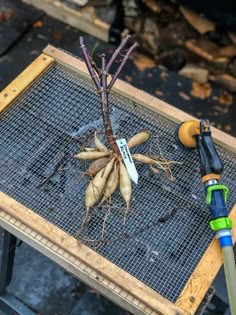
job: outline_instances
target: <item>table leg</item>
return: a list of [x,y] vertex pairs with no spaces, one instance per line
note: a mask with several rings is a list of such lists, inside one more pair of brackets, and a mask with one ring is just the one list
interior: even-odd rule
[[11,280],[13,271],[16,243],[17,240],[16,237],[7,231],[0,227],[0,231],[2,246],[0,253],[0,310],[4,311],[8,315],[36,315],[36,313],[31,310],[24,304],[12,295],[6,291],[6,288],[9,284]]

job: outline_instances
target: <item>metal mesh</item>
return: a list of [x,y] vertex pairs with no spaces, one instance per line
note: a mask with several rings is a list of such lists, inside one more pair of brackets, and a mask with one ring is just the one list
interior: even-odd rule
[[[102,245],[95,250],[170,300],[175,301],[214,236],[208,227],[209,215],[204,203],[204,193],[200,180],[197,152],[185,152],[176,146],[174,138],[176,124],[114,93],[111,102],[111,119],[115,133],[128,138],[143,128],[152,132],[152,140],[131,152],[147,152],[151,148],[154,153],[162,153],[164,157],[171,160],[182,161],[184,165],[176,165],[172,169],[175,180],[170,182],[163,172],[154,176],[147,165],[137,165],[139,176],[138,186],[133,185],[132,213],[128,216],[127,224],[123,224],[124,204],[118,191],[114,195],[110,214],[106,223],[106,239],[111,241]],[[89,164],[74,160],[69,156],[78,151],[96,127],[103,134],[99,99],[93,84],[89,80],[58,64],[55,64],[6,111],[0,116],[0,190],[8,194],[57,226],[74,236],[80,227],[84,212],[84,193],[89,180],[83,174]],[[235,157],[232,153],[218,147],[218,151],[224,162],[225,169],[222,181],[231,188],[228,205],[232,207],[234,203],[233,197],[236,193],[235,176],[236,164]],[[107,208],[95,208],[90,222],[82,234],[91,239],[100,239],[105,215]],[[42,185],[43,181],[52,173],[50,181]],[[93,247],[92,242],[86,245]]]

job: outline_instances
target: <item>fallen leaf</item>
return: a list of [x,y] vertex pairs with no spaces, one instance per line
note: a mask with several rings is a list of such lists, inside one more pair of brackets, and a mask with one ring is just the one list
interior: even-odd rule
[[168,77],[168,73],[167,72],[163,72],[160,74],[160,78],[164,81],[166,81]]
[[155,89],[155,94],[159,96],[164,96],[164,93],[162,91],[156,90]]
[[33,25],[33,28],[37,28],[42,27],[43,24],[41,20],[36,21]]
[[13,10],[9,9],[7,9],[3,11],[0,11],[0,23],[2,23],[8,21],[14,14]]
[[180,91],[179,93],[180,97],[181,97],[186,100],[188,100],[186,101],[190,100],[190,97],[186,94],[184,92]]
[[59,40],[62,38],[62,33],[57,31],[56,32],[55,31],[53,35],[54,39]]
[[125,77],[126,81],[131,82],[133,81],[131,80],[133,80],[131,76],[126,75]]
[[199,15],[199,14],[183,6],[180,6],[180,10],[183,15],[190,25],[195,29],[201,34],[204,34],[210,31],[214,31],[215,29],[215,23],[214,23],[208,19]]
[[233,96],[229,93],[225,91],[219,96],[218,101],[219,99],[219,103],[230,106],[231,104],[232,106],[233,100]]
[[202,115],[202,112],[197,112],[196,115],[198,117],[202,117],[203,113]]
[[232,129],[233,128],[229,125],[225,125],[224,128],[226,131],[231,131]]
[[194,81],[192,84],[192,86],[191,95],[197,98],[204,99],[208,98],[212,93],[212,89],[210,83],[202,84],[199,83]]
[[151,68],[155,67],[155,61],[150,58],[144,55],[140,54],[133,60],[135,66],[136,66],[138,70],[142,72],[147,68]]
[[29,55],[38,55],[39,53],[39,51],[35,50],[33,50],[29,52]]
[[212,108],[223,114],[227,114],[229,110],[228,108],[224,108],[220,106],[217,105]]

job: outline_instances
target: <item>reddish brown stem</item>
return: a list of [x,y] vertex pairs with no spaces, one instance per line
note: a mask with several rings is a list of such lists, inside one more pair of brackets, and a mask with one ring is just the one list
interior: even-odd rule
[[129,56],[135,47],[139,46],[138,45],[137,43],[134,43],[129,49],[125,56],[124,57],[121,63],[116,72],[112,78],[112,79],[108,86],[108,90],[112,90],[111,89],[115,82],[122,69],[126,62]]
[[102,89],[101,88],[100,82],[98,77],[97,76],[96,72],[94,70],[93,66],[92,66],[90,58],[86,47],[84,44],[83,37],[80,37],[80,47],[85,60],[85,62],[91,77],[93,80],[98,90]]
[[101,71],[97,66],[94,61],[90,58],[91,64],[98,76],[99,79],[101,75]]
[[126,44],[128,40],[130,37],[128,34],[122,41],[118,48],[115,51],[111,57],[106,67],[106,72],[108,73],[110,69],[111,66],[117,57],[118,55]]
[[113,151],[119,156],[120,152],[118,147],[116,143],[116,139],[113,133],[113,132],[110,119],[109,110],[108,99],[107,80],[108,73],[106,71],[106,66],[105,55],[103,54],[101,55],[102,61],[101,84],[102,88],[100,95],[101,99],[102,109],[103,120],[105,131],[106,136],[109,143]]
[[88,53],[87,49],[84,44],[83,37],[80,37],[80,47],[82,51],[88,70],[97,88],[98,93],[100,94],[102,111],[103,121],[106,136],[107,140],[111,147],[113,151],[118,155],[120,155],[119,149],[116,143],[116,139],[113,133],[109,113],[109,106],[108,97],[109,93],[117,78],[128,58],[133,49],[137,46],[137,43],[133,44],[128,51],[124,57],[121,63],[108,86],[107,85],[107,80],[108,72],[112,64],[120,52],[127,42],[130,36],[126,36],[123,40],[120,45],[113,54],[110,60],[106,66],[105,54],[101,54],[102,63],[102,67],[101,71],[91,59]]

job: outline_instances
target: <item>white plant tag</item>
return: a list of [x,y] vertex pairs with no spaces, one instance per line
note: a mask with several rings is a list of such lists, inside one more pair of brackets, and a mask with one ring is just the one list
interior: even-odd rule
[[117,139],[116,142],[120,151],[121,154],[126,167],[130,177],[132,181],[136,184],[138,183],[138,174],[135,165],[128,147],[127,143],[125,139]]

